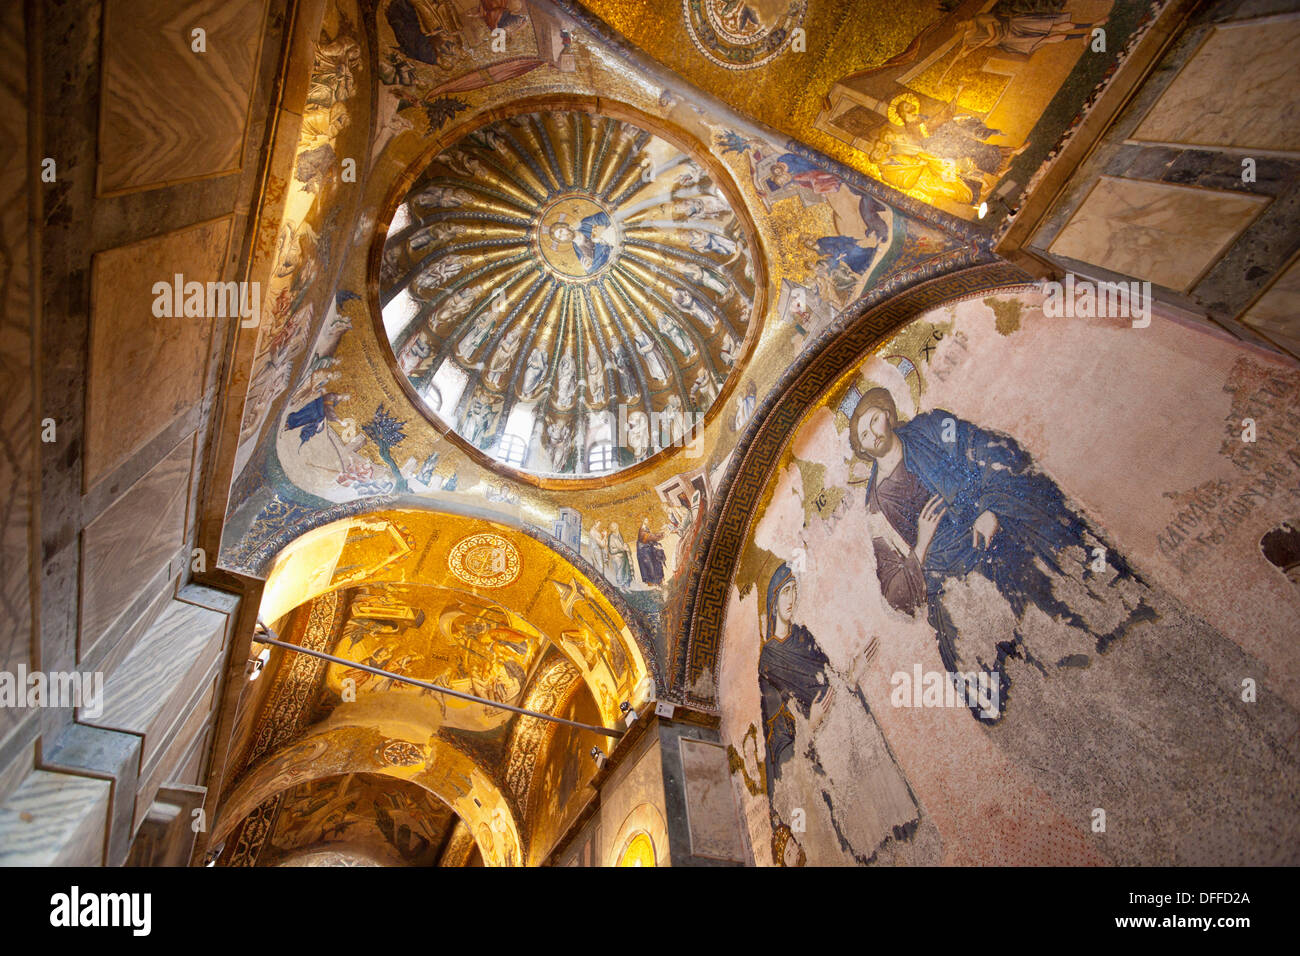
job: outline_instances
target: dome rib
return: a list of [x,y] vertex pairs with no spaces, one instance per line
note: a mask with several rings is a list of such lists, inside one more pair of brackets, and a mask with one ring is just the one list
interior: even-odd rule
[[380,258],[379,299],[384,329],[398,369],[435,418],[472,446],[509,467],[548,479],[595,477],[630,467],[680,441],[710,409],[735,375],[759,296],[749,219],[736,211],[705,159],[677,145],[678,139],[618,117],[560,108],[494,120],[445,147],[416,177],[395,211]]

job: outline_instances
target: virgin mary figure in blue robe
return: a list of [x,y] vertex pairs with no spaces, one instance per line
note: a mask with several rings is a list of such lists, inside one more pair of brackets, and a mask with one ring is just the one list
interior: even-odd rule
[[[862,863],[871,862],[887,843],[909,840],[920,822],[920,811],[860,689],[837,672],[808,628],[792,619],[798,591],[792,592],[790,613],[781,613],[782,592],[796,583],[789,566],[783,563],[772,574],[767,590],[764,642],[759,656],[758,673],[765,751],[765,778],[773,836],[773,861],[783,866],[790,858],[787,848],[795,838],[783,815],[792,799],[808,808],[807,827],[836,832],[839,849]],[[778,794],[778,786],[796,758],[808,761],[810,773],[798,774],[787,793]],[[848,804],[830,796],[828,781],[834,781],[854,796]],[[808,724],[815,706],[828,705],[819,725]],[[826,737],[834,743],[830,748],[818,744],[818,726],[828,727]],[[838,686],[840,703],[831,703],[832,688]],[[816,786],[819,793],[809,794],[807,787]],[[851,779],[857,773],[865,779]]]

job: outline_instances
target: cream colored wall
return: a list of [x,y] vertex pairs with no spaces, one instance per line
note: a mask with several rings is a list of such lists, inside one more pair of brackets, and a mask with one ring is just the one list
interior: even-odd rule
[[[5,203],[5,243],[17,245],[2,286],[6,301],[0,346],[16,395],[5,395],[5,434],[14,452],[0,457],[0,478],[13,495],[3,512],[5,619],[0,625],[0,668],[103,675],[103,714],[63,707],[0,713],[0,863],[122,863],[160,788],[203,782],[238,599],[192,582],[215,569],[216,554],[199,553],[202,491],[214,472],[210,453],[235,320],[156,316],[154,284],[182,274],[186,283],[240,279],[270,93],[276,72],[286,3],[262,1],[87,0],[71,4],[8,4],[0,96],[9,102],[4,131],[18,192]],[[53,441],[38,441],[44,419],[54,422]],[[206,47],[195,49],[194,28],[206,30]],[[52,159],[53,182],[41,176]]]

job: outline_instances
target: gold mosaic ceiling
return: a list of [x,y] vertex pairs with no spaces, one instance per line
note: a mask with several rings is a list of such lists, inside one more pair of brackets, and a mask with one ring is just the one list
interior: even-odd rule
[[[595,771],[589,750],[610,745],[607,736],[512,713],[501,703],[595,727],[619,728],[622,703],[642,707],[655,687],[644,651],[618,610],[580,570],[535,537],[469,516],[416,509],[374,512],[330,523],[300,536],[280,553],[264,587],[258,615],[289,643],[335,655],[344,662],[325,662],[304,653],[273,656],[259,681],[257,710],[242,725],[234,749],[240,770],[213,831],[226,863],[273,862],[285,854],[349,842],[364,856],[425,863],[447,839],[447,815],[425,813],[424,804],[376,799],[336,782],[345,775],[374,775],[418,785],[461,819],[488,866],[542,860],[586,799],[586,783]],[[264,854],[260,813],[280,793],[291,807],[310,807],[304,825],[274,831]],[[480,700],[442,694],[374,673],[368,667],[439,685]],[[356,828],[354,834],[335,834],[338,827]]]
[[390,221],[380,269],[382,321],[399,370],[429,413],[499,463],[540,476],[581,477],[614,473],[682,443],[720,397],[751,341],[759,287],[752,229],[733,203],[722,173],[667,132],[652,132],[629,120],[570,108],[527,113],[481,126],[439,154],[415,179]]
[[[1088,95],[1111,67],[1147,4],[1141,0],[560,0],[571,9],[587,11],[677,75],[750,116],[915,199],[967,220],[981,216],[979,205],[1019,191]],[[1063,90],[1071,102],[1053,102]]]

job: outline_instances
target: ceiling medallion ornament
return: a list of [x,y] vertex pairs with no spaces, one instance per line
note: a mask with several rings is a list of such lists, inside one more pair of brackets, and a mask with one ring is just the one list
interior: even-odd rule
[[381,744],[378,751],[381,762],[386,766],[405,767],[417,765],[423,761],[424,755],[420,747],[411,742],[398,739],[390,739]]
[[478,533],[463,538],[452,547],[448,557],[448,566],[453,575],[461,581],[474,586],[486,588],[498,588],[506,586],[517,579],[522,569],[521,557],[515,546],[504,537],[491,533]]
[[745,70],[766,64],[783,52],[790,44],[806,13],[806,0],[683,0],[683,16],[690,36],[697,49],[714,64],[730,70]]
[[550,479],[609,475],[674,446],[687,447],[747,351],[757,309],[756,246],[748,219],[737,212],[708,160],[627,119],[559,108],[502,119],[469,133],[434,158],[415,178],[388,227],[380,268],[382,323],[398,368],[428,411],[472,446],[510,467]]

